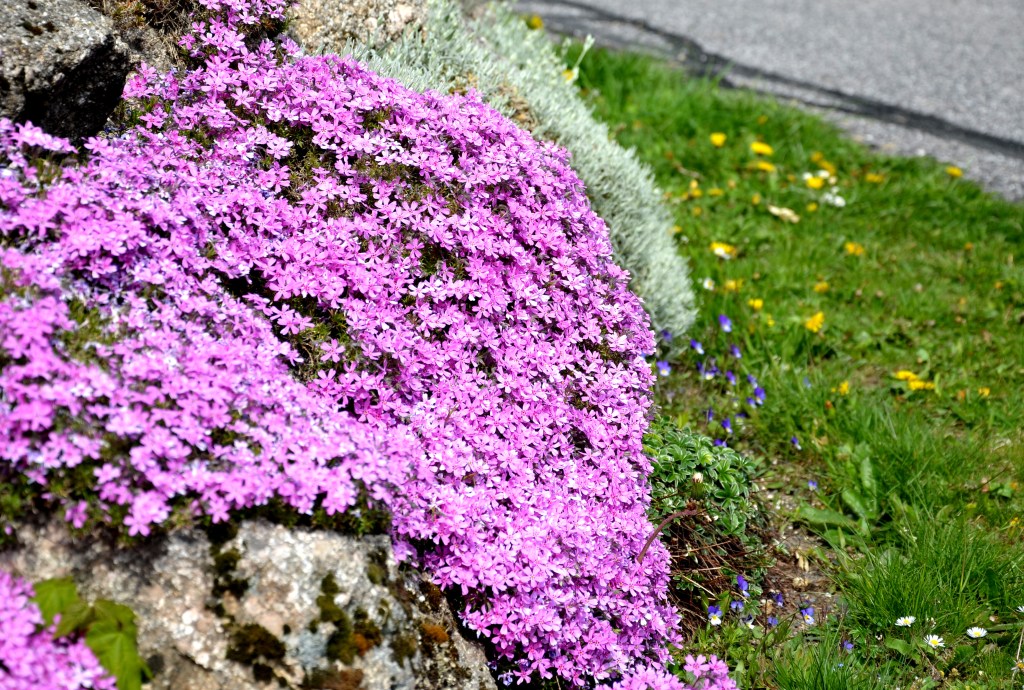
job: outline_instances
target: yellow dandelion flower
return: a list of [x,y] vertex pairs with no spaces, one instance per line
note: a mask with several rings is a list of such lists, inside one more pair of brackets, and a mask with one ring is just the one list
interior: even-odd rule
[[925,390],[934,390],[935,386],[934,382],[924,381],[917,379],[913,379],[908,382],[909,389],[912,391]]
[[980,387],[976,390],[981,397],[985,398],[989,397],[991,393],[991,389],[988,387]]
[[722,242],[715,241],[709,247],[710,251],[718,257],[727,260],[734,258],[737,254],[737,250],[735,246]]
[[766,314],[765,319],[766,323],[768,327],[774,327],[775,323],[776,323],[772,316],[770,314]]
[[711,143],[716,147],[723,147],[727,140],[727,137],[725,133],[719,132],[712,132],[709,138]]
[[808,187],[815,190],[819,190],[822,189],[825,183],[825,179],[817,176],[810,176],[805,179],[805,182]]
[[544,24],[543,19],[538,15],[534,14],[529,17],[526,21],[528,28],[535,30],[543,28]]
[[763,142],[755,141],[750,144],[750,149],[754,154],[759,155],[771,156],[774,152],[773,148],[769,145]]
[[824,313],[819,311],[815,314],[804,321],[804,327],[814,333],[818,333],[822,328],[825,321],[825,317]]
[[708,190],[708,195],[711,197],[718,197],[724,195],[724,191],[720,188],[715,187]]
[[906,381],[911,381],[918,380],[919,377],[913,372],[908,370],[900,370],[895,372],[894,376],[897,380]]
[[881,174],[877,173],[870,172],[865,175],[865,181],[872,184],[882,184],[885,180],[885,176]]
[[762,310],[763,304],[763,299],[757,298],[748,299],[748,304],[753,310],[758,311]]
[[702,215],[703,211],[704,210],[700,207],[695,207],[691,209],[691,212],[694,217],[698,217]]
[[824,159],[821,159],[815,162],[831,176],[835,176],[837,171],[836,166]]
[[751,167],[758,170],[771,173],[776,171],[776,166],[770,162],[762,160],[757,160],[759,161],[754,162]]
[[850,385],[848,381],[844,379],[838,386],[835,390],[841,395],[845,396],[849,394],[850,389]]
[[807,204],[806,209],[809,213],[813,213],[817,211],[819,207],[819,206],[816,202],[812,202]]
[[826,281],[819,281],[813,286],[813,290],[817,293],[822,294],[826,292],[830,289],[830,284]]
[[722,287],[725,292],[737,292],[741,289],[744,282],[742,279],[729,279],[724,282]]
[[952,178],[959,178],[963,176],[963,170],[956,166],[949,166],[945,168],[945,172]]
[[865,253],[865,248],[861,244],[854,242],[847,242],[844,244],[844,248],[847,254],[855,256],[861,256]]
[[678,225],[674,225],[671,230],[672,235],[673,234],[678,234],[683,232],[683,228],[682,227]]
[[699,189],[700,188],[696,188],[691,190],[687,195],[691,198],[701,198],[704,194],[703,190]]
[[751,203],[754,205],[759,205],[761,202],[762,198],[760,194],[756,193],[751,197]]

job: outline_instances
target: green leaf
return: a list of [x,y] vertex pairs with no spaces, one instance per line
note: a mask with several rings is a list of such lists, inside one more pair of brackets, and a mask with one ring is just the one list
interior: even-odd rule
[[69,577],[44,580],[34,585],[35,595],[32,600],[38,605],[47,627],[51,625],[55,616],[66,612],[75,604],[81,603],[74,581]]
[[852,531],[856,529],[856,525],[853,520],[838,512],[830,509],[819,509],[804,505],[798,510],[798,518],[813,525],[824,526],[833,526],[843,528]]
[[858,494],[849,489],[845,489],[840,493],[847,506],[863,520],[867,522],[873,521],[876,516],[874,508],[868,501]]
[[889,638],[885,640],[884,645],[888,648],[893,650],[908,658],[915,658],[918,656],[917,651],[914,647],[905,641],[897,638]]
[[861,459],[860,468],[860,480],[865,493],[873,502],[877,495],[876,483],[875,482],[871,458],[868,454]]
[[66,610],[61,613],[61,619],[56,629],[56,637],[63,637],[77,631],[84,631],[95,619],[95,613],[93,608],[80,599],[69,606]]
[[150,672],[139,655],[137,647],[137,631],[134,621],[134,613],[128,607],[105,600],[99,600],[95,605],[96,619],[87,632],[85,641],[103,667],[116,678],[118,690],[141,690],[143,675],[150,676]]

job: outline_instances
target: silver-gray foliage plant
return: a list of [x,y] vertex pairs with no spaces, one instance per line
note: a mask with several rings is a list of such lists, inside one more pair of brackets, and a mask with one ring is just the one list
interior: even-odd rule
[[502,6],[491,6],[475,19],[467,19],[453,0],[430,0],[424,25],[409,28],[397,42],[375,47],[372,42],[316,46],[306,48],[352,55],[377,72],[393,78],[413,89],[443,92],[469,88],[477,90],[486,102],[532,131],[534,137],[555,141],[571,152],[573,166],[585,184],[594,209],[608,224],[617,261],[632,274],[631,289],[642,297],[656,330],[667,330],[676,335],[687,332],[695,317],[694,299],[687,262],[680,255],[671,236],[672,218],[649,169],[613,140],[606,125],[597,121],[569,79],[564,78],[565,68],[554,47],[542,32],[530,30],[521,19]]

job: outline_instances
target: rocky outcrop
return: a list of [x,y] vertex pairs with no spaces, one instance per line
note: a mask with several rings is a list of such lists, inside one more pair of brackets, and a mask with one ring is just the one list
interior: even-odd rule
[[85,4],[74,0],[3,0],[0,4],[0,115],[19,121],[31,121],[52,134],[76,139],[98,132],[119,101],[130,65],[128,48],[120,39],[111,20]]
[[315,53],[327,47],[327,52],[332,52],[340,41],[352,40],[379,45],[396,39],[408,25],[422,22],[426,13],[426,0],[298,0],[290,13],[290,31],[297,41],[310,52]]
[[155,676],[146,687],[155,690],[252,690],[269,687],[344,690],[463,688],[473,690],[496,687],[480,648],[461,637],[442,592],[413,570],[397,567],[387,536],[350,537],[327,532],[289,528],[256,520],[210,538],[203,530],[183,530],[135,548],[119,548],[94,540],[74,540],[62,524],[18,531],[23,546],[0,554],[0,568],[32,581],[71,575],[85,599],[110,599],[130,607],[136,613],[139,649]]

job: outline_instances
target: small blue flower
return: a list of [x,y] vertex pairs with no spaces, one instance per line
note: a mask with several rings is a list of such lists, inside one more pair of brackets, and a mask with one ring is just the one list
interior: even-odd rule
[[730,419],[727,417],[722,420],[721,426],[728,436],[732,434],[732,427]]
[[852,652],[854,648],[853,642],[845,639],[842,643],[842,648],[847,652]]
[[744,605],[742,601],[737,600],[730,603],[730,609],[737,611],[744,611]]
[[724,447],[727,445],[725,440],[723,439],[716,439],[713,441],[713,445],[717,447]]
[[779,621],[778,617],[772,616],[768,616],[767,621],[770,627],[775,627],[778,625]]
[[728,333],[732,332],[732,323],[730,319],[724,314],[720,314],[718,317],[719,324],[724,333]]
[[744,597],[746,597],[749,595],[748,588],[749,585],[747,580],[741,574],[736,577],[737,586],[739,590]]
[[708,607],[708,620],[711,625],[716,626],[720,625],[722,622],[722,612],[719,607],[712,605]]
[[803,383],[805,387],[809,389],[810,387],[811,389],[812,385],[808,377],[804,377],[803,379]]
[[757,387],[758,386],[758,382],[756,378],[752,374],[748,374],[746,378],[748,382],[751,386]]
[[792,436],[790,440],[791,444],[797,449],[795,450],[802,450],[799,440],[796,436]]
[[777,606],[782,607],[784,603],[783,595],[779,592],[774,592],[770,595],[772,600]]
[[710,424],[713,421],[714,417],[714,413],[713,408],[709,407],[706,412],[706,422]]
[[741,622],[750,629],[754,629],[754,618],[752,615],[748,615],[741,618]]
[[803,618],[804,623],[808,625],[814,625],[815,621],[814,616],[814,609],[811,605],[806,607],[802,608],[801,607],[800,612]]
[[737,359],[741,359],[742,355],[740,350],[738,346],[734,344],[731,344],[729,350],[731,355]]
[[661,331],[660,335],[665,342],[670,343],[673,338],[673,334],[668,330],[666,329]]
[[737,380],[735,374],[731,371],[727,371],[725,375],[727,380],[730,385],[736,385]]
[[750,407],[756,406],[756,402],[753,398],[749,397],[746,398],[746,402]]
[[657,368],[660,376],[665,377],[669,376],[671,373],[671,367],[667,360],[660,360],[656,362]]
[[[818,482],[815,480],[809,480],[808,483],[808,488],[812,491],[816,491],[818,488]],[[798,448],[799,450],[799,445]]]
[[764,389],[759,386],[755,388],[754,393],[758,405],[763,404],[766,398],[766,394]]
[[696,353],[701,355],[705,354],[704,348],[700,342],[693,339],[690,340],[690,346]]

